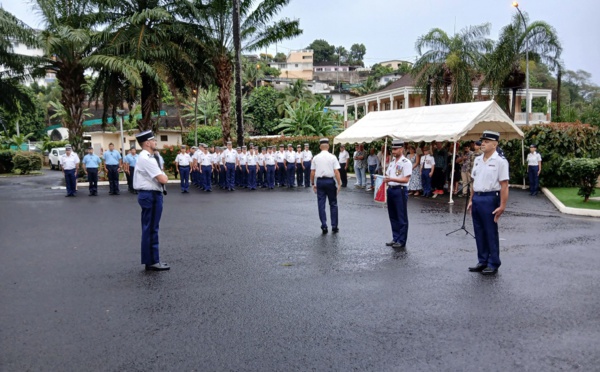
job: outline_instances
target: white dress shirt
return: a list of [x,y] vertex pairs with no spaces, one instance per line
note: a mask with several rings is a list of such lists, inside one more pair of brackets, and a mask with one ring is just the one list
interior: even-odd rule
[[[394,158],[389,164],[386,172],[386,176],[393,178],[399,178],[410,177],[412,174],[412,164],[407,158],[402,155],[399,159]],[[409,182],[404,183],[392,182],[388,182],[388,186],[408,186]]]
[[70,157],[65,154],[61,156],[60,163],[63,169],[66,170],[70,170],[75,169],[80,162],[80,160],[78,156],[75,152],[71,152],[71,153]]
[[484,161],[484,156],[483,154],[475,158],[471,175],[473,179],[473,190],[476,192],[485,192],[498,191],[501,189],[500,182],[505,181],[509,179],[509,166],[507,160],[499,156],[497,152],[494,152],[487,161]]
[[136,165],[133,180],[133,186],[135,190],[158,191],[162,191],[162,185],[156,180],[156,176],[163,174],[156,159],[147,150],[143,150],[140,154]]
[[343,151],[341,151],[338,156],[339,162],[340,163],[347,163],[347,162],[349,158],[349,153],[345,150]]
[[528,166],[538,166],[542,159],[540,154],[536,152],[528,154],[527,158],[527,162]]
[[187,153],[179,153],[176,158],[175,161],[175,162],[179,164],[179,166],[189,166],[191,161],[191,158],[189,154]]
[[311,161],[313,157],[312,152],[309,150],[304,150],[306,151],[302,151],[302,161],[304,162]]
[[223,157],[226,163],[235,163],[238,155],[236,151],[237,150],[230,149],[232,150],[226,149],[223,152]]
[[323,150],[312,159],[311,170],[315,170],[315,179],[322,178],[322,177],[333,178],[335,175],[335,170],[340,170],[340,165],[337,158],[332,154],[325,150]]

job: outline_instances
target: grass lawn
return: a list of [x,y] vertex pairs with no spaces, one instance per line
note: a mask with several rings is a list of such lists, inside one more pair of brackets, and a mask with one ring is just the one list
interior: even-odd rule
[[583,197],[577,195],[578,188],[548,188],[565,206],[575,208],[589,209],[600,210],[600,200],[592,200],[591,198],[595,197],[600,196],[599,190],[596,190],[596,194],[592,195],[589,201],[585,204]]

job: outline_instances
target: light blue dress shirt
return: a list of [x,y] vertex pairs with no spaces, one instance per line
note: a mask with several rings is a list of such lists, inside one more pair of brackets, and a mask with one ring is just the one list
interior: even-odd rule
[[104,152],[104,158],[106,165],[119,165],[119,160],[123,159],[122,158],[121,154],[117,151],[116,150],[112,150],[112,151],[109,150]]
[[129,164],[130,167],[135,167],[139,156],[137,153],[135,156],[131,154],[129,154],[125,156],[124,162]]
[[97,155],[93,154],[88,154],[84,156],[82,163],[85,164],[86,168],[97,168],[101,165],[102,161]]

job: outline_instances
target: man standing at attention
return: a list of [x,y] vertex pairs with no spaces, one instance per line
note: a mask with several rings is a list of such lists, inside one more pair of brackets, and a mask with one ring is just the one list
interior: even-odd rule
[[310,172],[311,162],[313,157],[312,153],[309,148],[309,144],[305,142],[304,147],[304,151],[302,151],[302,167],[304,175],[304,186],[308,188],[309,186],[310,188]]
[[64,155],[61,156],[60,163],[65,178],[67,193],[64,197],[75,197],[76,189],[76,174],[78,166],[80,160],[77,154],[73,152],[70,144],[65,146],[66,151]]
[[93,148],[89,146],[88,150],[88,154],[85,155],[82,161],[83,165],[83,169],[88,178],[89,186],[89,196],[97,196],[98,170],[102,163],[102,160],[98,156],[93,153]]
[[288,149],[284,156],[285,167],[287,171],[287,188],[295,188],[294,184],[296,160],[296,154],[293,149],[293,145],[288,143]]
[[392,153],[394,158],[390,163],[387,168],[383,182],[387,184],[387,200],[388,212],[392,230],[393,240],[385,244],[396,249],[404,248],[406,246],[408,229],[409,225],[407,210],[408,192],[408,186],[412,172],[412,164],[408,159],[404,157],[404,144],[402,140],[394,140],[392,143]]
[[447,150],[443,147],[443,143],[439,141],[435,143],[435,149],[433,149],[433,156],[435,163],[435,168],[434,173],[432,178],[433,198],[435,198],[439,195],[444,195],[444,187],[446,176],[446,171],[448,156]]
[[273,146],[269,146],[268,151],[265,157],[266,174],[267,184],[268,189],[273,189],[275,185],[276,156],[273,152]]
[[472,172],[473,184],[473,190],[467,209],[471,210],[478,255],[478,263],[468,270],[472,272],[480,272],[484,275],[492,275],[496,274],[501,263],[499,255],[499,244],[498,221],[506,207],[509,194],[508,184],[509,176],[509,166],[507,160],[501,157],[496,151],[500,134],[492,131],[483,131],[481,149],[483,154],[475,159]]
[[339,169],[342,185],[341,183],[341,187],[347,187],[347,172],[349,160],[349,154],[347,150],[346,152],[345,145],[342,144],[340,147],[340,151],[338,156],[340,167],[340,171]]
[[124,162],[124,171],[126,175],[128,187],[128,191],[131,193],[136,193],[133,187],[133,176],[138,158],[138,155],[136,154],[136,150],[135,146],[132,146],[129,153],[125,157]]
[[542,159],[540,154],[536,151],[538,147],[534,144],[530,144],[530,153],[527,157],[528,169],[528,174],[530,189],[530,196],[536,196],[538,192],[539,178],[541,171]]
[[339,171],[340,165],[336,157],[328,152],[329,148],[329,138],[322,138],[320,141],[320,148],[321,152],[312,159],[310,182],[313,187],[313,191],[317,193],[319,217],[320,217],[322,233],[326,235],[328,231],[325,204],[327,198],[329,202],[332,231],[334,233],[339,232],[338,221],[338,214],[337,195],[341,188],[341,181]]
[[190,171],[191,159],[190,155],[186,151],[186,145],[181,145],[180,153],[177,156],[175,160],[176,168],[177,171],[180,175],[180,182],[182,193],[189,193],[189,179]]
[[223,151],[222,155],[223,163],[226,168],[226,189],[229,191],[234,191],[235,179],[235,169],[238,164],[238,160],[237,153],[232,147],[232,142],[228,140],[227,144],[227,148]]
[[163,198],[162,187],[168,182],[168,178],[160,168],[158,161],[152,154],[156,149],[156,141],[151,131],[145,131],[135,136],[142,149],[137,165],[133,180],[134,189],[139,191],[138,202],[142,209],[141,263],[144,264],[147,271],[162,271],[170,269],[169,265],[160,262],[159,253],[159,240],[158,235],[163,206]]
[[109,195],[120,195],[119,186],[119,173],[122,166],[122,157],[120,153],[114,149],[114,144],[109,142],[109,150],[103,153],[105,168],[105,172],[108,176],[109,184]]

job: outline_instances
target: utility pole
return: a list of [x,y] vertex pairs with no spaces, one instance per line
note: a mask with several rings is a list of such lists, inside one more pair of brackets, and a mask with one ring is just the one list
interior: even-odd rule
[[241,48],[240,25],[240,0],[233,0],[233,36],[235,56],[234,60],[235,68],[235,84],[236,106],[237,137],[237,142],[238,146],[243,146],[244,142],[243,114],[242,105],[242,92],[241,69]]

